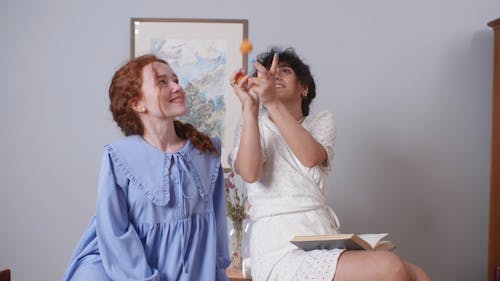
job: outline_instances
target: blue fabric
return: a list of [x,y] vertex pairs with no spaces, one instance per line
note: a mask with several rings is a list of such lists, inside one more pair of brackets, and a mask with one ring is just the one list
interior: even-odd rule
[[[165,153],[148,144],[139,136],[130,136],[105,147],[100,174],[96,213],[71,257],[70,264],[62,280],[170,280],[186,281],[193,280],[227,280],[225,271],[230,262],[228,253],[226,219],[226,209],[223,172],[220,163],[220,154],[202,153],[188,141],[180,151],[173,153]],[[213,141],[220,152],[220,140]]]

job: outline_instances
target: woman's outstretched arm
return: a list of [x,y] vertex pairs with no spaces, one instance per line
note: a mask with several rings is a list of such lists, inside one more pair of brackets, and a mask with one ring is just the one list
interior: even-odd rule
[[240,71],[233,74],[231,83],[235,93],[239,99],[242,105],[242,127],[239,142],[239,146],[234,165],[236,172],[247,182],[254,182],[260,179],[262,171],[262,149],[260,141],[260,135],[258,122],[259,104],[259,99],[256,93],[248,90],[249,77],[246,75],[236,83],[236,77],[242,71]]

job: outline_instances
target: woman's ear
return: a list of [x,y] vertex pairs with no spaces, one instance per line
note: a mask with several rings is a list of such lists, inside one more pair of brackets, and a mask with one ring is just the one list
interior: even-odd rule
[[301,95],[303,99],[307,98],[309,91],[310,90],[306,87],[302,86]]
[[138,113],[145,113],[146,111],[146,109],[143,103],[142,98],[135,98],[131,100],[130,105],[131,109]]

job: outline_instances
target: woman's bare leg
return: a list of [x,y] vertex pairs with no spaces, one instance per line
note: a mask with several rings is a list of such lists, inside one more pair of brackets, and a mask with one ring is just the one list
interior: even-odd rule
[[412,281],[431,281],[430,277],[427,274],[424,270],[416,265],[413,264],[408,262],[405,262],[408,272]]
[[398,256],[392,252],[386,251],[346,251],[341,255],[337,264],[336,272],[333,281],[355,281],[359,280],[368,281],[431,281],[430,277],[419,267],[411,263],[405,262]]
[[333,281],[404,281],[410,281],[410,275],[404,262],[394,253],[387,251],[345,251],[340,257],[337,266],[336,272]]

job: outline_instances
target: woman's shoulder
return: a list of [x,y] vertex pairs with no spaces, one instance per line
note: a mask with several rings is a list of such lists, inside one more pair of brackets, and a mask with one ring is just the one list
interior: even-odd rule
[[304,120],[304,124],[315,125],[320,124],[324,126],[329,124],[334,126],[335,124],[335,120],[333,114],[329,111],[321,111],[317,113],[316,114],[307,116]]
[[334,119],[333,113],[325,110],[326,111],[321,111],[310,117],[317,119]]
[[138,135],[131,135],[122,138],[110,143],[106,144],[104,147],[106,151],[119,150],[134,150],[138,147],[137,146],[141,144],[141,137]]
[[[222,141],[217,137],[211,137],[210,140],[215,147],[217,151],[215,153],[211,151],[207,150],[202,152],[191,143],[190,148],[184,155],[188,157],[191,161],[196,166],[208,166],[206,165],[212,166],[212,162],[218,163],[221,159]],[[186,141],[190,142],[189,140]]]
[[126,187],[130,181],[140,190],[144,192],[147,198],[151,200],[155,205],[164,206],[170,201],[169,185],[168,181],[164,181],[163,178],[158,176],[164,173],[165,154],[144,141],[141,136],[136,135],[128,136],[106,145],[103,158],[107,162],[103,164],[101,169],[111,169],[107,166],[111,166],[112,173],[119,186]]

